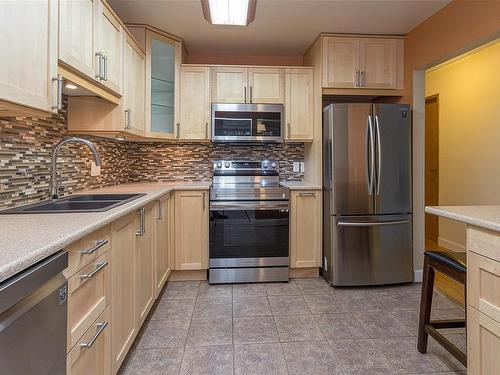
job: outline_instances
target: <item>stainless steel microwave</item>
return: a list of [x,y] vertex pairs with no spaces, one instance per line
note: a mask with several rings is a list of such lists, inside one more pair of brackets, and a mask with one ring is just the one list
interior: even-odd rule
[[242,104],[212,103],[212,142],[217,143],[224,143],[256,142],[263,143],[268,142],[272,143],[283,142],[283,124],[284,106],[280,104]]

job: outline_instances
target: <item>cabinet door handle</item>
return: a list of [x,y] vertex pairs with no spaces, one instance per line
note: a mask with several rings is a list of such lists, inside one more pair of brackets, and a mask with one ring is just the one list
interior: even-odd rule
[[206,198],[205,200],[206,196],[206,194],[207,193],[203,192],[203,197],[202,195],[203,203],[203,211],[207,210],[206,209]]
[[291,130],[291,126],[290,123],[287,123],[287,131],[286,138],[289,139],[290,137]]
[[129,109],[125,109],[124,114],[125,112],[125,124],[124,129],[126,130],[130,129],[130,124],[129,111],[130,111]]
[[163,210],[163,201],[161,200],[157,200],[158,206],[158,213],[156,219],[157,220],[162,220],[163,218],[162,214]]
[[176,138],[179,139],[180,137],[180,123],[177,123],[176,125],[177,129],[177,133]]
[[205,125],[205,139],[209,139],[208,132],[208,122],[206,122]]
[[92,254],[100,248],[108,243],[108,240],[106,239],[102,239],[104,240],[98,240],[94,246],[84,250],[80,251],[81,254],[86,255],[90,255]]
[[358,69],[355,74],[355,87],[360,87],[360,72]]
[[91,348],[94,343],[100,335],[108,325],[108,322],[97,323],[97,328],[98,328],[95,335],[92,337],[90,341],[86,342],[82,342],[80,345],[81,348]]
[[360,77],[361,82],[361,84],[360,82],[361,87],[365,87],[365,71],[361,71],[360,73],[361,79]]
[[314,197],[316,196],[314,192],[301,192],[297,195],[299,195],[299,197]]
[[139,236],[144,236],[146,232],[145,227],[145,210],[144,208],[140,208],[137,212],[139,215],[140,220],[139,221],[139,228],[136,232],[136,235]]
[[63,84],[63,80],[62,76],[58,75],[57,77],[53,77],[51,81],[56,82],[56,104],[51,107],[52,110],[56,110],[60,111],[62,108],[62,104]]
[[248,87],[244,86],[244,103],[248,102],[247,101],[247,88]]
[[108,263],[106,260],[104,263],[98,264],[94,271],[93,271],[90,273],[86,274],[82,274],[80,275],[80,279],[84,280],[85,279],[89,279],[96,275],[97,273],[108,265]]
[[253,86],[250,86],[250,103],[252,103],[253,99]]
[[98,79],[102,79],[102,69],[103,71],[102,62],[102,53],[100,52],[96,52],[95,55],[97,59],[97,73],[95,74],[95,78]]
[[104,65],[103,74],[103,80],[106,81],[108,80],[108,57],[105,55],[103,55],[103,67]]

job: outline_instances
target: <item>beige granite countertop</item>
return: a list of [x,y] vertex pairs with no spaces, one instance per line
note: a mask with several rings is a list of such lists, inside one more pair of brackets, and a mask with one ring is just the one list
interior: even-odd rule
[[492,205],[490,206],[430,206],[425,208],[425,212],[432,214],[451,219],[494,231],[500,231],[500,205]]
[[[91,190],[91,193],[146,193],[146,195],[137,199],[105,212],[89,213],[20,214],[0,215],[0,282],[58,251],[70,244],[125,215],[143,206],[149,202],[173,190],[207,190],[212,182],[175,182],[173,183],[142,183],[126,184]],[[75,194],[85,193],[82,191]]]
[[322,186],[317,184],[306,182],[308,181],[280,181],[280,185],[287,188],[291,190],[321,190]]

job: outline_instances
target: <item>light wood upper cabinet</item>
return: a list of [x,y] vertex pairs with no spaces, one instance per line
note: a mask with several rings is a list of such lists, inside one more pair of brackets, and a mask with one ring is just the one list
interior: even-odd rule
[[136,253],[135,249],[136,237],[136,213],[121,218],[112,223],[111,241],[112,245],[111,252],[111,261],[113,266],[111,269],[111,307],[112,323],[113,327],[111,335],[112,345],[112,363],[113,373],[117,372],[134,340],[137,334],[136,315],[136,295],[135,272],[135,261]]
[[392,89],[396,88],[397,68],[397,39],[367,38],[360,38],[360,62],[359,67],[361,74],[361,85],[365,88],[379,88]]
[[155,252],[155,296],[158,297],[170,274],[172,269],[172,264],[173,258],[172,254],[173,244],[173,208],[172,200],[173,194],[168,193],[156,201],[157,209],[157,213],[155,219],[155,242],[154,246]]
[[248,68],[248,85],[247,102],[252,103],[274,103],[283,104],[285,96],[285,73],[284,69],[278,68]]
[[145,134],[145,55],[130,37],[126,35],[124,46],[124,77],[128,77],[124,81],[124,86],[122,102],[123,104],[123,128],[129,133],[141,136]]
[[208,268],[208,226],[209,222],[208,191],[175,191],[175,270],[199,270]]
[[310,267],[321,267],[321,253],[322,249],[321,226],[321,206],[322,202],[320,190],[306,190],[302,191],[292,191],[290,197],[290,244],[291,268]]
[[357,73],[359,70],[359,38],[343,37],[323,37],[322,45],[323,53],[322,61],[323,81],[323,87],[340,88],[352,88],[357,87]]
[[286,69],[286,94],[285,111],[286,133],[286,140],[295,141],[312,141],[314,137],[314,76],[312,68],[297,68],[295,69]]
[[249,91],[247,86],[248,80],[248,69],[244,67],[228,67],[220,66],[212,68],[212,102],[219,103],[246,103],[249,97]]
[[397,38],[365,37],[366,38],[334,36],[322,36],[322,88],[403,89],[403,39]]
[[179,130],[178,134],[176,135],[178,139],[197,140],[206,140],[210,139],[210,122],[211,115],[210,102],[210,68],[202,66],[194,66],[186,65],[181,67],[180,107],[181,115]]
[[[58,4],[57,0],[43,0],[27,3],[16,0],[5,0],[0,2],[0,22],[2,29],[0,41],[0,116],[9,115],[9,110],[14,108],[10,103],[47,112],[52,112],[52,107],[57,102],[56,91],[57,83],[51,80],[57,76],[57,47],[58,19],[57,14]],[[21,107],[20,112],[24,112]]]
[[95,79],[98,72],[98,59],[95,54],[97,46],[97,27],[96,16],[99,12],[99,0],[80,0],[76,1],[64,0],[59,0],[59,60],[77,70],[92,79]]
[[180,93],[179,89],[180,69],[182,49],[180,42],[146,29],[146,131],[146,135],[150,137],[164,139],[174,138],[174,133],[178,132],[179,116],[179,103]]
[[101,0],[100,4],[98,18],[98,30],[97,49],[102,55],[102,76],[105,78],[100,80],[103,85],[109,88],[118,94],[122,94],[122,61],[123,31],[120,23],[107,6]]
[[144,207],[138,210],[138,214],[135,217],[136,238],[135,249],[135,280],[136,302],[136,309],[137,327],[140,327],[145,320],[155,300],[154,277],[154,247],[155,211],[156,206],[155,203],[151,203]]

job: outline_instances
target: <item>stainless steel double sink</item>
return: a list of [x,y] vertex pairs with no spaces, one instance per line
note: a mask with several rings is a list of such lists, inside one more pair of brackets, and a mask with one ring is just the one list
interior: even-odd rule
[[136,194],[95,194],[75,195],[59,199],[39,202],[34,204],[23,206],[1,211],[0,214],[36,214],[61,213],[103,212],[111,209],[134,200],[147,194],[140,193]]

